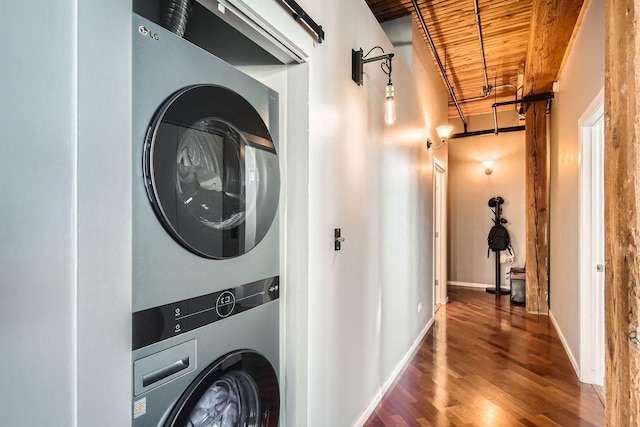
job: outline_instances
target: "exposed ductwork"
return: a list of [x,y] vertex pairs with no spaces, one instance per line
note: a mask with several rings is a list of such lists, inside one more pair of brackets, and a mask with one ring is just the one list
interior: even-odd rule
[[161,25],[165,28],[179,36],[182,38],[186,30],[189,14],[191,11],[191,0],[167,0],[164,12],[161,21]]

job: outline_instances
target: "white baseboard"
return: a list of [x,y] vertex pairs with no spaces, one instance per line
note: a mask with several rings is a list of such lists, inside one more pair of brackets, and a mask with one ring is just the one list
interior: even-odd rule
[[362,427],[373,413],[380,402],[393,383],[402,372],[422,341],[433,325],[436,317],[432,317],[425,327],[421,332],[407,352],[390,374],[386,381],[381,386],[370,402],[364,410],[359,418],[354,422],[353,427]]
[[[449,287],[450,286],[468,287],[473,288],[480,288],[485,289],[489,287],[493,287],[496,285],[492,284],[486,284],[478,283],[464,282],[452,281],[448,281],[447,283]],[[510,289],[510,284],[507,280],[507,284],[503,286],[501,284],[501,289]]]
[[557,324],[552,312],[549,310],[549,316],[550,320],[556,331],[562,344],[576,374],[579,380],[580,378],[580,373],[579,366],[570,348],[569,347],[565,338]]

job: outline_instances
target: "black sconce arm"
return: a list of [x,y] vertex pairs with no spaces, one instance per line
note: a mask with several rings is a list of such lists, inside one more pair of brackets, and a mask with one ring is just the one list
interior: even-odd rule
[[363,64],[380,61],[385,61],[381,65],[383,72],[389,76],[389,85],[391,85],[392,59],[395,55],[392,53],[385,54],[370,58],[366,58],[374,49],[378,48],[385,52],[381,47],[377,46],[372,48],[367,55],[363,55],[363,49],[355,50],[352,49],[352,80],[359,85],[363,85]]

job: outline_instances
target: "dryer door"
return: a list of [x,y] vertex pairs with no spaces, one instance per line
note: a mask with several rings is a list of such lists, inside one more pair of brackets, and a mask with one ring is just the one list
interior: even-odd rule
[[212,364],[203,371],[182,395],[173,409],[164,425],[166,427],[196,427],[215,426],[234,427],[238,426],[249,427],[274,427],[278,425],[279,411],[279,389],[277,377],[271,364],[261,355],[249,350],[240,350],[228,354]]
[[229,89],[212,85],[198,85],[185,88],[172,95],[160,108],[150,126],[145,143],[143,164],[146,190],[157,216],[174,239],[190,251],[203,257],[220,259],[239,256],[249,251],[262,240],[271,226],[277,212],[280,182],[278,161],[275,147],[267,128],[259,114],[247,100]]

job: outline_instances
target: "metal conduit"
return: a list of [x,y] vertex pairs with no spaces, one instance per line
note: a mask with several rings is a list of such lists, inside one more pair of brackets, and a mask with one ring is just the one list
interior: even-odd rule
[[[483,89],[483,97],[471,98],[464,101],[467,102],[481,100],[486,98],[498,88],[507,87],[512,87],[515,91],[515,97],[517,101],[517,89],[515,86],[508,84],[490,86],[488,79],[486,61],[482,31],[481,21],[478,0],[474,0],[474,8],[481,54],[483,73],[485,85]],[[494,134],[498,135],[499,131],[496,105],[492,106],[494,126]],[[517,112],[517,105],[516,110]]]
[[[498,128],[497,117],[497,108],[494,106],[492,106],[494,125],[494,135],[497,136],[499,132]],[[494,105],[496,101],[497,103],[497,92],[494,92]],[[494,80],[494,87],[497,83],[497,77],[495,77]]]
[[[477,101],[486,99],[490,93],[486,93],[488,94],[479,97],[467,98],[462,99],[458,100],[459,105],[460,104]],[[516,100],[517,98],[517,89],[515,85],[509,84],[501,84],[503,85],[498,85],[494,87],[491,87],[491,90],[499,89],[504,87],[508,87],[513,88],[516,92]],[[448,103],[450,105],[454,105],[453,101]]]
[[[497,116],[497,107],[494,102],[494,105],[492,105],[493,116],[494,122],[494,134],[497,136],[499,132]],[[517,102],[518,98],[517,87],[513,85],[509,84],[503,84],[498,86],[495,86],[493,89],[504,87],[510,87],[514,89],[515,91],[515,101]],[[514,106],[516,113],[518,113],[518,109],[517,104],[514,104]]]
[[478,0],[474,0],[474,4],[478,34],[480,44],[481,54],[483,69],[485,85],[483,89],[483,93],[487,95],[491,92],[491,88],[488,81],[487,70],[483,40],[481,23]]
[[[479,41],[480,45],[481,55],[485,85],[482,97],[468,98],[458,102],[443,65],[438,55],[434,44],[421,13],[416,0],[412,0],[412,4],[419,20],[422,26],[430,46],[435,57],[456,108],[463,123],[465,134],[467,129],[467,123],[462,112],[459,104],[462,102],[469,102],[481,100],[487,98],[492,92],[499,88],[510,87],[515,90],[515,98],[517,102],[517,87],[510,84],[497,85],[493,87],[489,84],[488,79],[486,62],[479,6],[478,0],[474,0],[474,7]],[[495,103],[492,107],[494,123],[494,134],[498,135],[499,130],[497,122],[497,113]]]
[[420,23],[424,31],[431,49],[445,81],[447,87],[460,117],[464,127],[465,133],[467,129],[467,122],[461,110],[460,106],[456,97],[452,86],[446,74],[444,67],[435,47],[435,46],[427,27],[416,0],[412,0],[412,4],[417,16]]
[[528,104],[539,101],[545,100],[549,100],[554,98],[554,93],[541,93],[543,94],[538,94],[526,96],[519,100],[500,102],[495,103],[492,105],[496,107],[500,106],[516,104]]
[[[490,134],[495,133],[495,129],[487,129],[485,130],[474,131],[463,133],[457,133],[450,136],[449,139],[463,138],[468,137]],[[521,131],[525,131],[525,126],[513,126],[511,127],[500,128],[499,131],[503,133]]]

